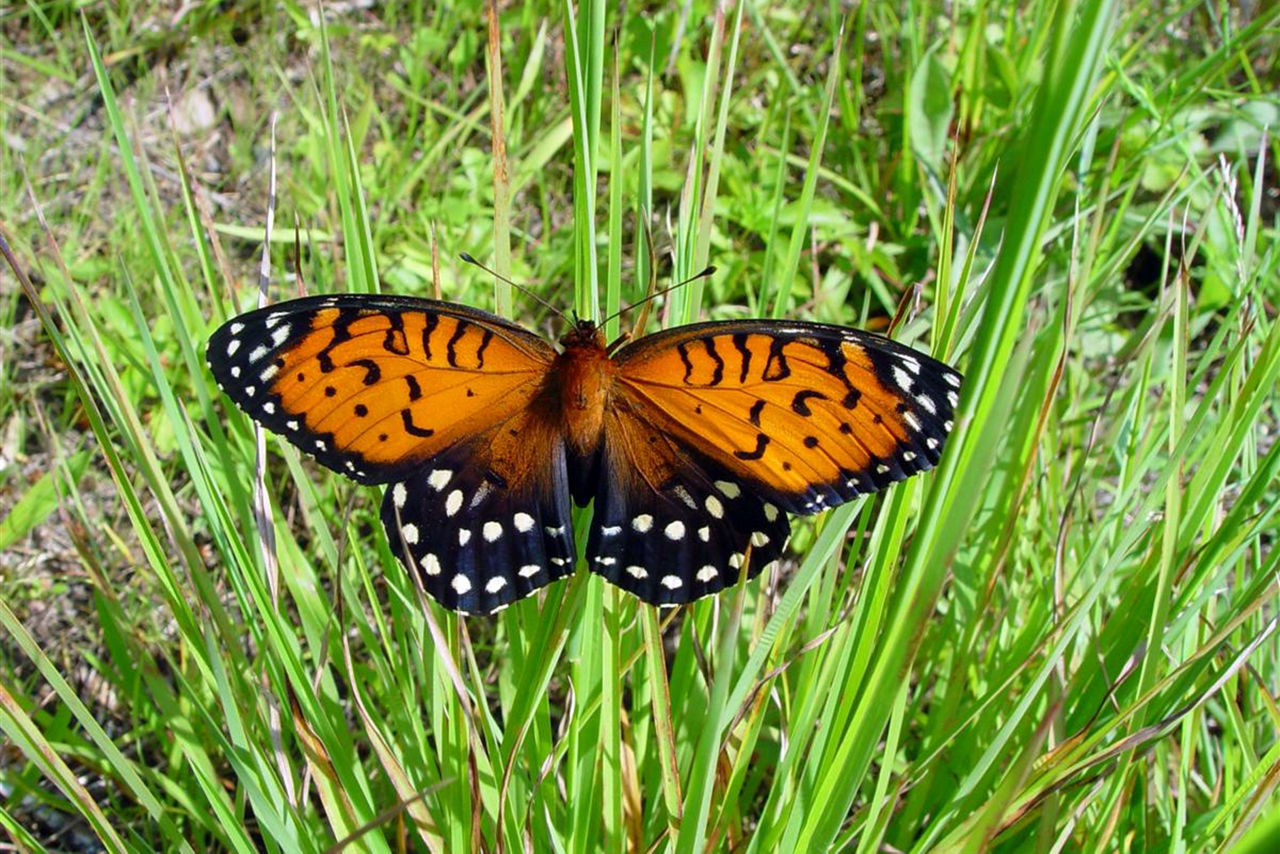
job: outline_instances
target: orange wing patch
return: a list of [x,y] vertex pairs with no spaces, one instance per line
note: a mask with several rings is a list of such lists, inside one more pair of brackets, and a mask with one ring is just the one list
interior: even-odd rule
[[676,437],[790,511],[814,513],[935,465],[956,406],[960,375],[925,355],[869,333],[818,324],[746,322],[734,324],[699,324],[649,336],[619,352],[619,390],[628,410],[655,430]]
[[442,303],[355,295],[301,299],[248,313],[219,329],[210,342],[209,361],[221,387],[250,415],[326,465],[366,483],[388,482],[407,475],[442,450],[488,429],[527,407],[543,384],[555,350],[534,335],[495,316]]

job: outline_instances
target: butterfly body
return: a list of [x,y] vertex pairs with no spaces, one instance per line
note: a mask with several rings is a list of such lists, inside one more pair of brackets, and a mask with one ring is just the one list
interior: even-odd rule
[[568,443],[577,458],[585,461],[597,453],[603,436],[605,410],[611,397],[615,366],[607,353],[603,331],[588,321],[578,321],[570,332],[560,340],[562,350],[548,375],[548,383],[553,386],[559,401],[559,417]]
[[619,346],[607,346],[602,330],[588,320],[575,322],[555,347],[522,327],[485,312],[441,301],[367,295],[301,298],[240,315],[211,336],[207,358],[220,387],[251,416],[327,466],[363,483],[387,483],[381,514],[392,548],[430,594],[448,608],[470,612],[494,611],[573,571],[577,557],[570,507],[595,502],[585,557],[589,569],[654,605],[688,602],[756,574],[782,554],[789,532],[787,512],[815,513],[934,466],[951,425],[960,375],[924,354],[873,334],[816,323],[759,321],[709,322],[671,329]]

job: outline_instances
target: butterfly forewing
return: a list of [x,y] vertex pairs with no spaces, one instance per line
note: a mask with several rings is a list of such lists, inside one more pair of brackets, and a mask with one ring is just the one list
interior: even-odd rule
[[618,352],[618,410],[643,423],[650,432],[668,435],[710,458],[755,493],[790,512],[815,513],[934,466],[952,422],[961,377],[955,371],[928,356],[880,336],[825,324],[748,321],[691,325],[648,336]]
[[364,483],[386,483],[409,477],[437,453],[482,432],[525,408],[539,389],[555,352],[546,342],[523,329],[487,313],[435,301],[365,295],[302,298],[244,314],[221,326],[211,338],[206,357],[220,386],[248,415],[330,468]]

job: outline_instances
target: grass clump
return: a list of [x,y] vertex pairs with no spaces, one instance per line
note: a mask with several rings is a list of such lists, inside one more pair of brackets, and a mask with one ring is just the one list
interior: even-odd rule
[[[0,829],[28,850],[658,850],[1267,850],[1277,838],[1276,387],[1280,365],[1275,189],[1276,8],[1095,3],[861,5],[854,8],[705,4],[643,12],[586,5],[407,4],[381,10],[188,3],[179,19],[144,1],[100,8],[25,7],[0,20],[0,227],[34,281],[29,291],[0,278],[0,626],[0,724],[11,747],[0,765]],[[219,396],[199,357],[209,331],[253,303],[264,246],[272,296],[372,290],[431,295],[502,311],[551,334],[542,309],[454,259],[467,250],[564,308],[599,317],[643,296],[650,279],[646,224],[656,232],[658,276],[680,279],[714,263],[720,271],[659,303],[659,323],[734,316],[803,317],[877,328],[929,349],[967,374],[954,436],[938,471],[799,524],[785,572],[664,616],[583,572],[491,620],[425,610],[380,533],[376,494],[312,466],[281,441],[258,444],[248,422]],[[274,229],[265,228],[274,165]],[[265,446],[260,497],[253,464]]]

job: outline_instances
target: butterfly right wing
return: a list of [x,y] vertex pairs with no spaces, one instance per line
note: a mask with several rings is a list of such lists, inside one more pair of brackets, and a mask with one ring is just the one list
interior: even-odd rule
[[690,602],[736,584],[743,574],[752,579],[782,555],[790,533],[787,515],[724,467],[639,417],[634,403],[620,396],[606,417],[606,436],[587,551],[589,569],[652,605],[675,605]]

